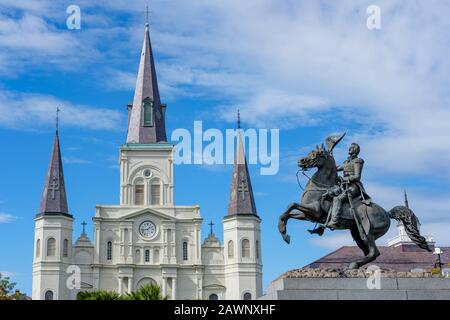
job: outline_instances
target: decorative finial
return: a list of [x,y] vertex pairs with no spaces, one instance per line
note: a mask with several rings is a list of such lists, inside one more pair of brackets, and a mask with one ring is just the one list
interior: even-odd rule
[[210,229],[210,234],[211,236],[214,235],[213,231],[213,227],[214,223],[212,221],[209,223]]
[[146,24],[147,28],[149,24],[149,12],[148,5],[146,5]]
[[83,231],[82,234],[85,235],[86,234],[85,231],[85,226],[88,224],[84,221],[81,223],[83,227]]
[[409,204],[407,194],[405,189],[404,192],[404,199],[405,207],[409,208]]
[[59,125],[59,114],[60,110],[58,106],[56,109],[56,133],[58,133]]
[[240,111],[238,108],[238,113],[237,128],[240,129],[241,128],[240,117]]

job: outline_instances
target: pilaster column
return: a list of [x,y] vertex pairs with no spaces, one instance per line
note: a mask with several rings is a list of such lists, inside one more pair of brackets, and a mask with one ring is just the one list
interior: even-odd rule
[[196,225],[196,241],[195,246],[196,260],[196,264],[201,264],[201,241],[200,226],[198,225]]
[[128,260],[131,264],[133,261],[133,254],[134,256],[133,250],[134,252],[133,247],[132,239],[133,235],[132,230],[132,225],[128,230]]
[[[100,246],[101,242],[100,235],[100,224],[99,226],[96,222],[94,225],[95,231],[94,239],[95,247],[94,258],[94,262],[95,264],[99,264],[100,262]],[[41,255],[43,254],[41,250]]]
[[120,277],[118,277],[118,293],[121,294],[122,294],[123,288],[123,279]]
[[176,300],[176,296],[177,292],[176,290],[177,286],[177,277],[172,277],[172,300]]
[[133,279],[132,277],[128,277],[128,293],[131,293],[132,291]]
[[119,253],[120,251],[120,257],[123,258],[124,256],[124,229],[122,228],[120,228],[120,242],[119,247],[120,245],[119,249],[120,247]]
[[171,234],[172,237],[171,242],[171,252],[170,263],[177,263],[176,258],[176,249],[177,249],[176,245],[176,241],[175,228],[173,228]]
[[199,275],[197,279],[198,281],[198,289],[197,287],[198,293],[198,299],[202,299],[203,298],[202,281],[202,277],[200,276]]
[[162,281],[162,295],[165,296],[167,295],[167,281],[166,277],[163,276]]
[[168,247],[167,234],[168,232],[166,228],[164,228],[163,231],[163,263],[168,263]]
[[154,261],[154,248],[152,247],[151,246],[149,250],[150,258],[150,263],[153,264],[158,263]]

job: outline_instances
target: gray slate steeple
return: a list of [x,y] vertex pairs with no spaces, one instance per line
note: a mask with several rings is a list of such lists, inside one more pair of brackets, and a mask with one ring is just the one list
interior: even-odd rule
[[46,178],[38,215],[63,215],[72,217],[68,212],[67,200],[65,188],[63,169],[59,140],[58,129],[57,129],[55,134],[54,141],[49,164],[48,171]]
[[238,112],[238,124],[237,147],[234,165],[228,209],[228,215],[257,215],[253,192],[244,149],[242,138],[242,130],[240,127],[240,116]]
[[127,143],[136,143],[145,144],[162,142],[166,142],[165,117],[165,105],[161,104],[155,67],[149,32],[149,26],[146,22],[143,46],[140,61],[139,69],[136,84],[134,98],[129,117]]

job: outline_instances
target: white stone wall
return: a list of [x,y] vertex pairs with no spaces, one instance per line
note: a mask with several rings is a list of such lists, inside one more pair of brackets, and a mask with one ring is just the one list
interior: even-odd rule
[[[129,146],[125,145],[120,148],[120,205],[132,205],[135,203],[134,194],[134,188],[137,183],[144,183],[145,204],[150,204],[150,188],[153,180],[157,179],[161,182],[160,189],[160,205],[174,206],[174,188],[173,165],[173,146],[166,144],[156,144],[151,146],[141,145]],[[148,171],[151,175],[145,175]]]
[[[77,293],[81,290],[106,290],[124,293],[136,290],[142,285],[153,282],[161,286],[164,295],[178,299],[208,299],[211,294],[216,294],[219,299],[242,299],[244,292],[250,292],[253,299],[261,295],[261,257],[256,258],[255,247],[256,241],[260,242],[259,219],[254,216],[240,216],[224,219],[224,246],[214,237],[209,237],[202,246],[201,226],[203,221],[199,206],[174,206],[173,147],[167,144],[158,145],[123,145],[120,151],[120,206],[97,205],[94,220],[94,233],[93,244],[84,236],[80,237],[72,249],[72,219],[64,217],[48,217],[36,219],[35,238],[45,239],[52,235],[57,241],[57,258],[42,259],[46,249],[44,244],[45,240],[41,240],[41,257],[33,259],[33,299],[43,299],[46,290],[51,289],[54,293],[54,299],[75,299]],[[67,276],[66,269],[71,264],[77,265],[81,271],[82,288],[78,290],[69,290],[66,285]],[[147,238],[140,234],[139,227],[143,221],[152,221],[157,228],[154,236]],[[135,186],[137,182],[144,184],[144,205],[136,205],[134,201]],[[151,190],[154,179],[160,181],[160,203],[151,204]],[[246,237],[250,242],[250,258],[242,258],[239,242]],[[62,240],[67,238],[69,242],[68,258],[61,257]],[[230,260],[227,255],[227,243],[231,238],[234,242],[234,257]],[[107,244],[109,240],[112,244],[112,260],[107,260]],[[183,242],[187,243],[187,260],[183,255]],[[149,253],[149,261],[145,260],[147,249]]]
[[[66,271],[71,262],[72,246],[72,227],[73,219],[62,215],[56,216],[45,215],[47,216],[40,216],[35,219],[35,230],[33,260],[33,276],[32,299],[44,299],[45,292],[49,290],[53,292],[54,299],[67,299],[71,298],[67,294],[67,289],[65,291],[67,275]],[[54,256],[47,256],[47,243],[50,238],[56,239],[56,248]],[[67,257],[63,256],[63,245],[65,238],[68,242]],[[36,245],[39,238],[40,242],[39,256],[36,256]]]
[[[245,293],[250,293],[252,299],[256,299],[262,295],[262,268],[261,257],[260,220],[257,216],[250,215],[225,216],[223,223],[224,230],[225,264],[224,268],[226,293],[226,299],[243,299]],[[242,242],[246,238],[250,244],[250,253],[249,257],[242,257]],[[229,256],[229,244],[231,240],[233,243],[233,255]],[[258,242],[259,255],[257,258],[256,243]]]

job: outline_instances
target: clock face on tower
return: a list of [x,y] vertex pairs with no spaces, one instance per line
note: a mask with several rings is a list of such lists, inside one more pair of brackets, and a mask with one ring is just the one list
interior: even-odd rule
[[150,238],[154,236],[156,233],[156,225],[151,221],[145,221],[141,223],[139,227],[139,231],[142,236],[146,238]]

